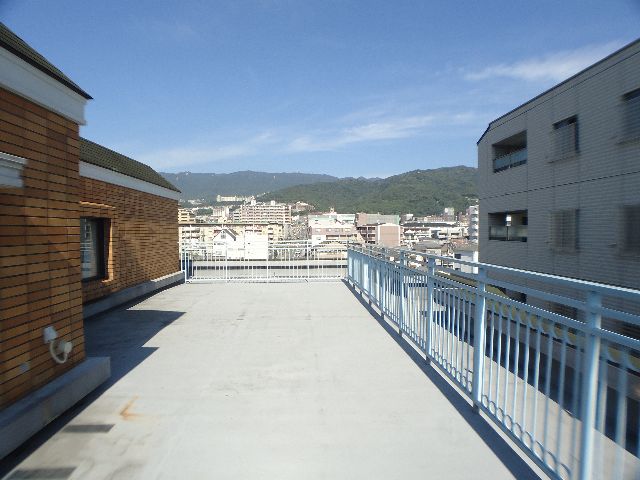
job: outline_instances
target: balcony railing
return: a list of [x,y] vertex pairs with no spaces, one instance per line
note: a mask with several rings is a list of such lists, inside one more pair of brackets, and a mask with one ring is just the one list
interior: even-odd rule
[[514,226],[489,226],[489,240],[512,241],[527,242],[527,231],[528,229],[526,225],[518,225]]
[[283,241],[279,242],[260,242],[237,245],[225,243],[204,243],[197,245],[182,245],[180,255],[186,282],[211,281],[271,282],[278,281],[305,281],[338,280],[345,277],[347,262],[347,245],[340,243],[314,245],[308,241]]
[[504,155],[498,157],[493,160],[493,168],[494,172],[498,172],[527,163],[527,148],[522,148],[522,149],[514,151],[508,154]]
[[[640,325],[640,291],[632,290],[513,269],[410,252],[367,247],[350,247],[348,254],[348,280],[404,335],[470,399],[474,406],[485,414],[552,478],[637,478],[639,473],[640,341],[618,333],[611,325]],[[549,311],[548,304],[569,306],[578,313],[578,320]],[[502,291],[519,292],[526,302],[511,299]],[[635,314],[629,313],[634,304]]]

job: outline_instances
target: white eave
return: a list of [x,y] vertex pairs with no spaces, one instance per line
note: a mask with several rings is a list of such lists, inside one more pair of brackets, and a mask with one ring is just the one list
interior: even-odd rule
[[9,154],[8,153],[0,152],[0,188],[11,187],[21,188],[23,184],[22,172],[27,161],[25,158],[20,157]]
[[21,96],[80,125],[85,125],[84,111],[87,99],[33,66],[7,50],[0,48],[0,86]]
[[159,196],[177,201],[180,197],[180,193],[176,191],[151,183],[111,170],[85,162],[81,161],[79,167],[80,176],[87,178],[98,180],[108,183]]

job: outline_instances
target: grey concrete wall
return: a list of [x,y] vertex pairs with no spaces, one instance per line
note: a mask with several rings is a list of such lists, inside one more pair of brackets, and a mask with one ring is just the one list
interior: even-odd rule
[[[492,123],[478,145],[480,216],[480,261],[636,288],[640,288],[640,256],[623,251],[621,243],[622,222],[621,205],[640,204],[640,140],[630,140],[624,137],[623,94],[640,87],[640,42],[636,42],[621,51]],[[550,246],[550,212],[558,209],[579,209],[579,249],[574,253],[556,253]],[[488,213],[528,209],[528,239],[526,243],[488,240]],[[528,163],[494,174],[492,166],[492,144],[524,130],[527,131]],[[554,155],[553,124],[574,115],[578,118],[579,150],[576,155],[560,159]]]

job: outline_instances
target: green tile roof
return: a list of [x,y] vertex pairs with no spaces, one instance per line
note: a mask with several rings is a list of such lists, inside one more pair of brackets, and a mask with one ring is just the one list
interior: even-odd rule
[[163,177],[149,166],[95,143],[81,137],[80,142],[80,160],[116,172],[156,185],[178,192],[181,192]]
[[66,86],[88,100],[93,98],[83,90],[63,73],[40,54],[31,47],[23,40],[10,30],[4,23],[0,22],[0,47],[4,48],[52,78]]

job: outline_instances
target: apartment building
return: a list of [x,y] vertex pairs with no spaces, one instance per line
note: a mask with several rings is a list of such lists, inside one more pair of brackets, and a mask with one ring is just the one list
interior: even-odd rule
[[360,226],[361,225],[389,224],[394,224],[398,225],[400,222],[400,215],[391,215],[376,213],[375,214],[369,213],[357,213],[355,219],[356,225]]
[[253,200],[248,204],[242,205],[232,212],[232,221],[239,223],[264,223],[291,224],[291,206],[286,204],[281,204],[274,201],[266,202],[257,202]]
[[196,216],[194,212],[192,210],[188,209],[180,208],[178,211],[178,223],[180,224],[184,224],[195,223],[196,221]]
[[479,205],[472,205],[467,208],[468,226],[468,233],[469,241],[474,243],[478,243],[479,237]]
[[330,212],[312,214],[308,215],[307,219],[309,227],[314,226],[329,225],[337,223],[356,225],[356,214],[349,214],[337,213],[332,208]]
[[241,236],[248,234],[262,236],[270,242],[278,241],[284,239],[285,230],[284,225],[277,223],[255,223],[231,222],[217,223],[180,224],[178,228],[180,243],[183,246],[190,246],[194,247],[203,244],[210,244],[216,242],[218,238],[218,234],[225,229],[231,229],[237,234]]
[[479,190],[479,231],[480,261],[634,288],[640,288],[640,90],[640,40],[632,43],[491,122],[478,142]]
[[356,227],[358,232],[361,236],[364,243],[378,245],[386,247],[398,247],[401,243],[401,228],[398,224],[386,223],[380,224],[371,224],[359,225]]
[[0,439],[0,459],[109,377],[109,358],[87,358],[85,350],[84,317],[180,278],[177,247],[177,201],[179,192],[149,167],[80,137],[79,129],[85,122],[85,105],[92,97],[0,22]]

